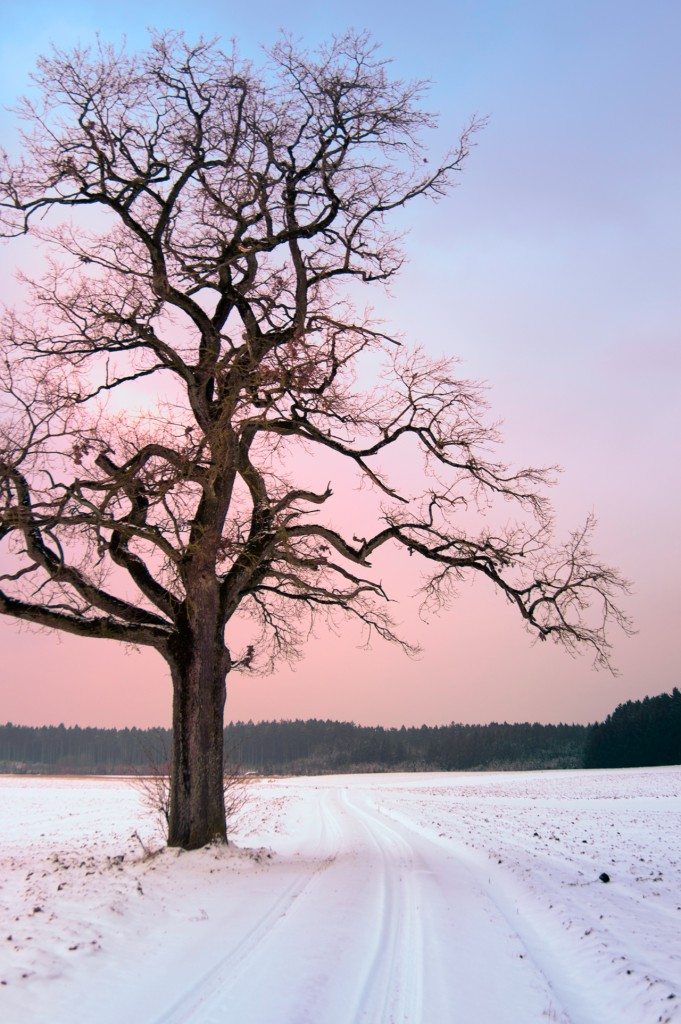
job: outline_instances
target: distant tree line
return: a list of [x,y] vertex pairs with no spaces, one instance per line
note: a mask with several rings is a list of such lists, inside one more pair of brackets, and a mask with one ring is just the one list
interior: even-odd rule
[[[591,726],[493,723],[485,725],[451,725],[391,728],[358,726],[347,722],[311,720],[230,723],[224,730],[225,756],[233,767],[266,774],[312,774],[367,771],[462,770],[503,770],[623,767],[681,763],[681,692],[675,688],[672,693],[620,705],[604,722]],[[91,774],[126,774],[166,762],[170,748],[170,729],[109,729],[56,726],[34,727],[9,724],[0,726],[0,772],[37,772]]]
[[619,706],[603,722],[592,727],[587,738],[584,754],[584,766],[590,768],[630,767],[681,764],[681,692],[675,687],[671,694],[663,694],[638,701],[629,701]]
[[[346,722],[312,720],[230,723],[225,730],[225,750],[228,760],[245,770],[273,774],[280,773],[315,774],[324,772],[560,768],[581,766],[587,726],[524,724],[459,725],[391,728],[357,726]],[[9,723],[0,727],[0,771],[13,771],[108,774],[143,770],[145,766],[166,761],[170,747],[170,730],[109,729],[56,726],[40,727],[19,726]]]

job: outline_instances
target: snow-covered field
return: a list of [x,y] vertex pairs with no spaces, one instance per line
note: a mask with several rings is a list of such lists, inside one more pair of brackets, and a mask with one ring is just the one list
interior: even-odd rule
[[388,775],[267,780],[250,783],[248,803],[232,846],[189,853],[167,851],[147,857],[141,845],[161,846],[135,790],[125,781],[0,777],[0,1020],[5,1024],[96,1022],[100,1024],[215,1024],[228,1021],[243,1024],[546,1024],[643,1024],[681,1020],[681,767],[602,772]]

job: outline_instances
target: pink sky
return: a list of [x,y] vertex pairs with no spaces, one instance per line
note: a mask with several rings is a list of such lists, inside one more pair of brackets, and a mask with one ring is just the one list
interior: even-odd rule
[[[621,701],[668,690],[680,680],[677,630],[681,612],[678,130],[679,71],[673,41],[680,25],[672,3],[645,12],[638,4],[571,4],[569,15],[545,4],[426,4],[422,20],[406,29],[387,17],[388,7],[349,3],[344,24],[366,25],[397,59],[397,72],[433,79],[433,104],[453,133],[473,111],[491,114],[458,190],[436,207],[412,208],[406,245],[410,262],[389,295],[371,297],[382,316],[433,353],[458,353],[464,360],[463,373],[491,384],[493,413],[505,419],[509,458],[535,464],[559,463],[565,468],[554,495],[560,527],[566,531],[593,509],[599,518],[598,551],[635,582],[628,608],[637,623],[638,635],[616,641],[617,679],[593,671],[587,658],[574,661],[550,645],[533,644],[504,600],[479,585],[463,588],[459,602],[439,620],[423,624],[410,596],[416,579],[398,578],[394,585],[406,597],[400,611],[407,635],[419,641],[425,651],[418,661],[377,643],[371,651],[358,650],[354,632],[338,638],[320,632],[294,673],[284,665],[271,678],[230,678],[227,718],[329,717],[389,725],[491,720],[588,721],[603,717]],[[136,726],[170,723],[170,690],[163,661],[155,653],[127,654],[115,644],[24,632],[1,620],[0,721]],[[179,3],[145,4],[144,13],[127,1],[98,26],[92,5],[66,0],[57,19],[49,4],[32,5],[32,18],[19,16],[0,45],[0,98],[6,103],[23,88],[35,54],[51,40],[70,45],[99,27],[116,38],[124,27],[133,43],[142,42],[144,24],[156,23],[239,36],[246,51],[273,33],[261,30],[271,5],[265,3],[257,20],[246,12],[223,22],[212,3],[192,4],[192,24]],[[344,26],[319,13],[310,19],[300,2],[290,8],[290,28],[312,40]],[[13,250],[0,248],[3,299],[9,292],[6,278],[14,263]],[[37,7],[44,11],[37,40],[32,29]]]

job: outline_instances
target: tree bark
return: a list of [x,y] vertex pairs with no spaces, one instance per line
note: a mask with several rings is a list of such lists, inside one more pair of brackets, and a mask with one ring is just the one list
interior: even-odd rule
[[198,604],[198,612],[193,627],[183,631],[175,646],[171,663],[173,690],[173,728],[168,845],[189,850],[200,848],[210,842],[227,842],[223,782],[224,709],[226,696],[226,678],[229,667],[229,656],[224,644],[222,629],[205,604]]

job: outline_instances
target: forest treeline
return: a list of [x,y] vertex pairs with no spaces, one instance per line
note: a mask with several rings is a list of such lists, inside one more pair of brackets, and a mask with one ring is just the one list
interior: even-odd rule
[[[312,720],[230,723],[225,729],[225,751],[228,761],[240,770],[269,774],[311,774],[368,771],[454,770],[510,770],[588,767],[622,767],[681,763],[681,692],[675,688],[672,693],[621,704],[605,721],[591,726],[493,723],[485,725],[452,725],[391,728],[358,726],[347,722]],[[56,726],[34,727],[9,724],[0,726],[0,772],[115,774],[139,772],[167,761],[170,744],[169,729],[109,729]]]
[[[339,721],[232,722],[225,728],[225,751],[229,762],[245,771],[264,773],[316,774],[325,772],[553,768],[580,767],[588,728],[581,725],[500,724],[397,728],[367,727]],[[166,762],[170,745],[170,730],[158,729],[109,729],[56,726],[40,727],[9,725],[0,726],[0,771],[15,771],[106,774],[145,770],[146,766]]]

